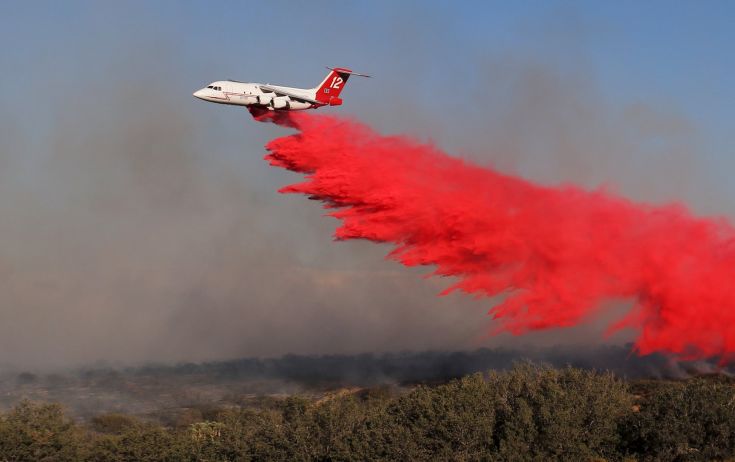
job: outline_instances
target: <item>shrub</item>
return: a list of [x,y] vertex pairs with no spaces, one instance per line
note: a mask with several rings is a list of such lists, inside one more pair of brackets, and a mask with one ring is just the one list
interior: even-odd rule
[[631,412],[631,399],[625,384],[610,374],[600,374],[573,368],[555,369],[524,364],[507,373],[491,373],[487,385],[496,392],[496,432],[494,436],[499,457],[503,459],[550,460],[588,460],[615,456],[619,435],[619,426],[626,415]]
[[433,388],[421,387],[399,399],[388,408],[389,422],[386,428],[384,447],[386,457],[393,460],[428,459],[479,460],[490,458],[505,460],[587,460],[597,457],[614,456],[618,441],[618,426],[624,415],[630,411],[630,398],[625,385],[611,375],[588,372],[570,368],[559,370],[522,363],[509,372],[491,373],[486,380],[479,374]]
[[116,413],[110,413],[93,417],[90,423],[93,430],[100,433],[113,434],[120,434],[139,424],[137,419],[127,415]]
[[19,462],[28,461],[50,461],[59,462],[80,460],[82,456],[80,432],[71,421],[64,416],[61,406],[57,404],[42,404],[29,401],[24,401],[0,419],[0,460]]
[[622,451],[648,460],[720,460],[730,458],[735,454],[735,388],[725,381],[711,378],[698,378],[678,383],[673,383],[658,387],[641,403],[639,411],[628,416],[622,431]]

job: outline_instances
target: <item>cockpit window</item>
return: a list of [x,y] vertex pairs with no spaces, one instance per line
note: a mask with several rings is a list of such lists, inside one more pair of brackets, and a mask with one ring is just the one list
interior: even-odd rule
[[208,89],[213,89],[214,87],[210,85],[211,86],[207,86]]

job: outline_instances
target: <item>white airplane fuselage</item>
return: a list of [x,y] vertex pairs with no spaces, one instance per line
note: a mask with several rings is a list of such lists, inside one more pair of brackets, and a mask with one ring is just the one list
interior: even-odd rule
[[368,76],[355,73],[345,68],[328,68],[330,71],[318,87],[308,89],[296,88],[266,84],[241,82],[232,80],[216,81],[193,93],[193,96],[202,100],[215,103],[242,106],[254,106],[262,109],[277,110],[302,110],[327,106],[336,106],[342,104],[342,100],[339,96],[350,75]]
[[[323,106],[328,104],[316,104],[306,101],[300,101],[290,96],[279,96],[274,92],[267,92],[262,90],[263,84],[255,83],[246,83],[234,81],[217,81],[193,93],[195,97],[205,101],[221,104],[244,106],[259,106],[270,109],[301,110]],[[314,90],[302,89],[268,85],[268,87],[297,95],[316,101]]]

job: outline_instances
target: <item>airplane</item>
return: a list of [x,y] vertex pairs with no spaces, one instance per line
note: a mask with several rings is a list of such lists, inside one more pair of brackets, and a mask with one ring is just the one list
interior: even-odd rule
[[340,106],[343,102],[340,95],[348,79],[352,75],[364,77],[371,77],[368,75],[357,73],[345,68],[326,68],[330,71],[321,84],[314,88],[308,89],[295,88],[266,84],[241,82],[233,80],[217,81],[193,93],[194,97],[210,102],[279,111],[285,111],[302,110],[327,106]]

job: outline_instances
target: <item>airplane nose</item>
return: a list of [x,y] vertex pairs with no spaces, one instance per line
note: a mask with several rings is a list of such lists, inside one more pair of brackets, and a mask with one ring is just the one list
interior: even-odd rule
[[204,95],[204,91],[205,90],[201,89],[193,93],[193,96],[197,98],[202,99],[203,95]]

